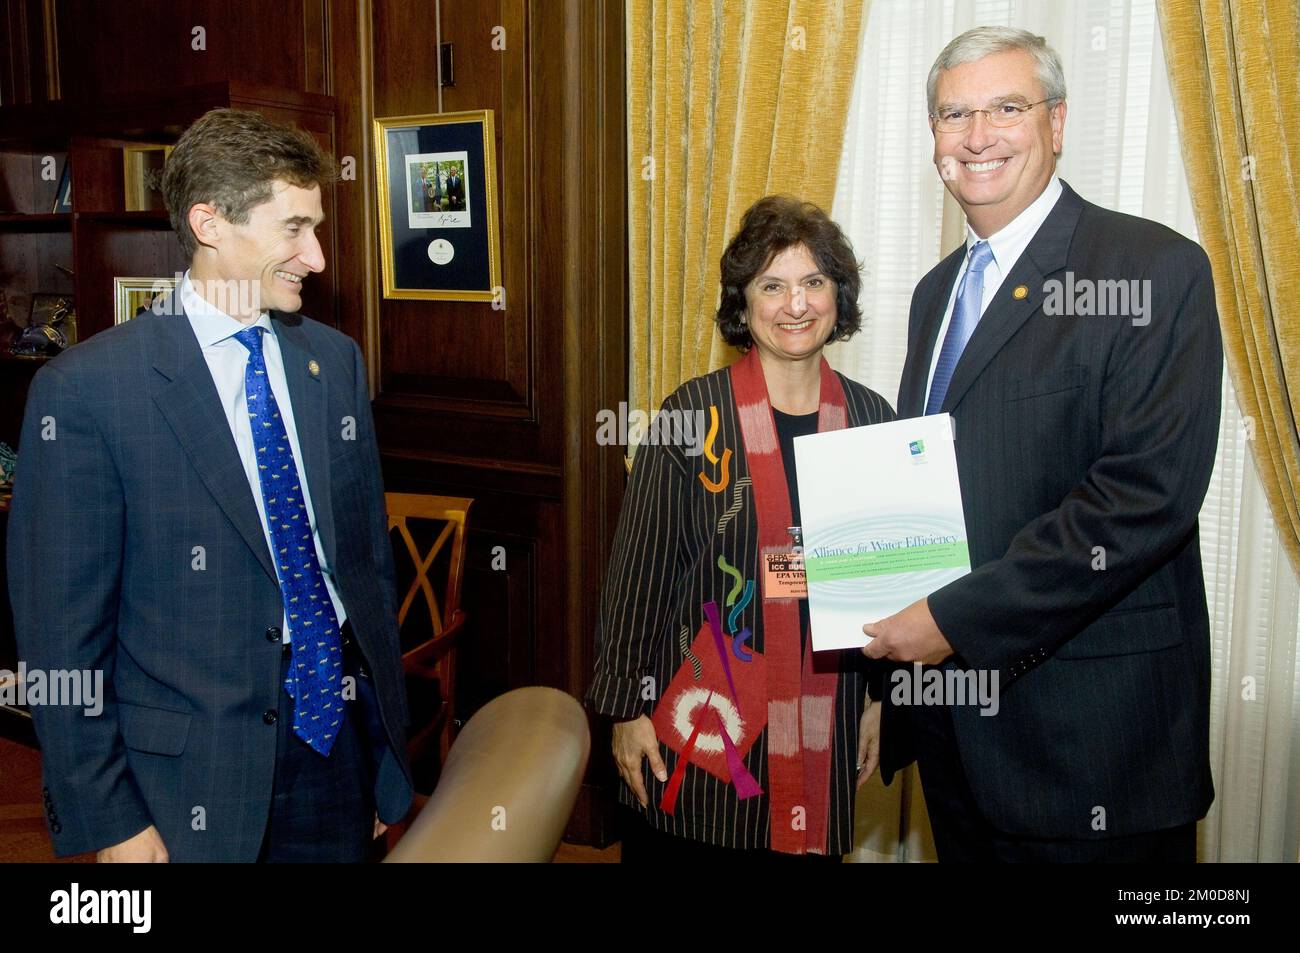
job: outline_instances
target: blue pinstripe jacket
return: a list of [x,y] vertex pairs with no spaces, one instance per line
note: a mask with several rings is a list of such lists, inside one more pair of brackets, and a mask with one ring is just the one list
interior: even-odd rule
[[[101,849],[155,824],[173,860],[252,861],[258,854],[270,808],[278,732],[262,716],[279,702],[281,645],[267,630],[280,625],[284,606],[255,503],[206,362],[178,301],[159,314],[145,314],[71,348],[38,371],[30,391],[20,442],[22,467],[16,481],[8,534],[9,581],[19,652],[29,669],[103,671],[103,711],[93,716],[73,704],[30,706],[43,753],[47,813],[55,850],[61,855]],[[394,606],[394,576],[378,454],[360,348],[342,333],[301,315],[273,312],[319,532],[354,634],[373,674],[387,742],[374,786],[379,815],[386,821],[401,819],[413,792],[405,750],[406,707]]]

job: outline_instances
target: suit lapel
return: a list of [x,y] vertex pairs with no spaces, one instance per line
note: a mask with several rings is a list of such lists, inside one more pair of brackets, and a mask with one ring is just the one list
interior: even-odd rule
[[[1062,195],[1000,286],[976,327],[956,366],[941,408],[942,412],[952,412],[983,370],[1031,315],[1041,310],[1045,295],[1044,284],[1048,277],[1065,267],[1070,245],[1083,202],[1063,181]],[[1013,291],[1020,286],[1027,288],[1027,295],[1018,301]]]
[[272,580],[278,585],[278,579],[245,471],[208,366],[178,299],[174,300],[162,313],[170,316],[156,322],[158,331],[150,337],[151,364],[166,382],[155,391],[153,399],[205,485]]
[[[300,316],[283,314],[272,311],[271,315],[276,330],[300,448],[304,458],[305,475],[312,500],[312,507],[327,562],[330,567],[336,566],[335,526],[332,513],[327,434],[328,430],[325,371],[317,360],[317,375],[310,374],[309,366],[317,356],[302,327]],[[332,425],[342,427],[344,421],[337,421]]]
[[927,394],[926,387],[937,337],[943,318],[952,286],[966,251],[964,242],[942,262],[924,300],[919,303],[920,323],[915,340],[910,342],[908,351],[910,359],[906,361],[898,398],[898,412],[901,419],[924,415]]

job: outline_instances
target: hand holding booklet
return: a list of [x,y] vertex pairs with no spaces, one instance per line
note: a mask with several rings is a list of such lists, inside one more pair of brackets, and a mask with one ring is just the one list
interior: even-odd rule
[[794,441],[801,513],[803,549],[813,647],[816,651],[861,647],[871,641],[861,627],[891,615],[971,571],[954,445],[952,419],[947,413],[928,416],[802,436]]

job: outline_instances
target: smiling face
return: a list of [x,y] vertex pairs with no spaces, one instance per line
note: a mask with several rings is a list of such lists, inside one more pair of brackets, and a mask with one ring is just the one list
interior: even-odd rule
[[[1048,110],[1049,103],[1032,106],[1017,125],[1004,128],[993,127],[983,113],[974,114],[968,127],[961,132],[944,132],[934,129],[934,161],[948,190],[962,207],[973,230],[981,237],[988,237],[1010,222],[1042,193],[1055,169],[1056,155],[1061,151],[1066,107],[1063,101]],[[1034,104],[1045,98],[1033,55],[1021,50],[1009,50],[945,70],[937,77],[935,113],[948,109],[984,109],[1007,103]]]
[[761,358],[796,361],[818,356],[833,330],[837,319],[836,289],[833,281],[822,272],[806,246],[799,244],[780,251],[745,289],[747,321],[752,338]]
[[[278,180],[273,184],[271,199],[253,207],[245,224],[232,224],[213,210],[208,214],[199,213],[203,221],[194,226],[200,246],[192,266],[193,277],[201,281],[238,282],[241,290],[238,300],[254,302],[257,308],[292,313],[300,311],[302,283],[309,274],[322,272],[326,265],[322,249],[315,233],[324,216],[319,185],[306,189]],[[238,319],[251,319],[251,314],[231,314]],[[195,213],[207,206],[195,206],[191,213],[192,223]]]

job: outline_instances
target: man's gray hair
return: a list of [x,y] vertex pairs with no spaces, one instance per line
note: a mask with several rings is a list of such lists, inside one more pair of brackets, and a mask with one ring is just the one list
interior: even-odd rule
[[927,106],[931,114],[935,113],[937,82],[941,72],[963,64],[973,62],[993,54],[1013,50],[1022,50],[1032,55],[1036,61],[1038,78],[1049,107],[1066,98],[1066,86],[1060,57],[1047,43],[1044,38],[1022,29],[998,26],[986,26],[971,29],[953,39],[941,52],[931,68],[927,80]]

